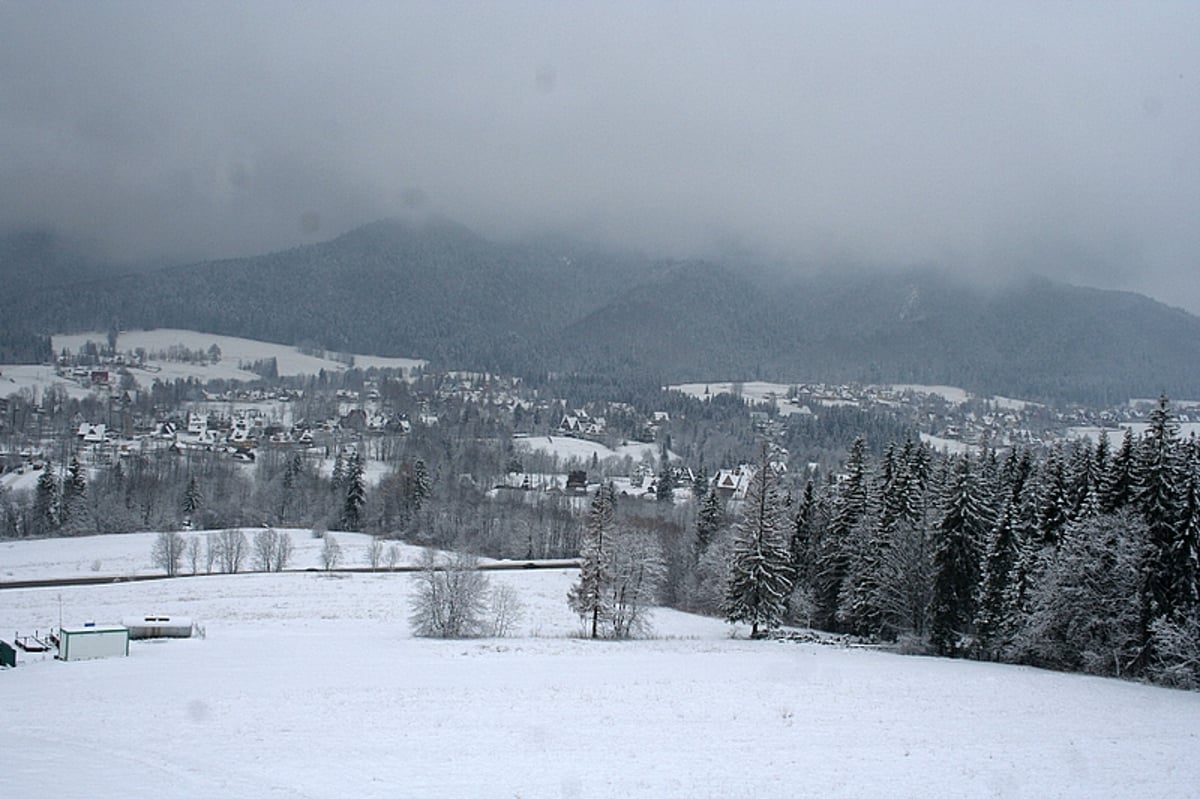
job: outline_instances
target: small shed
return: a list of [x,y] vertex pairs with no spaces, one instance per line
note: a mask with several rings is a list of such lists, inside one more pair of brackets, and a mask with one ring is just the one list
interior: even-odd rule
[[108,657],[129,656],[129,629],[120,625],[84,625],[79,627],[65,628],[60,630],[59,651],[59,660],[72,661]]
[[140,618],[130,619],[122,619],[122,624],[128,629],[130,639],[137,640],[155,638],[190,638],[193,631],[193,621],[189,618],[174,618],[163,615],[147,615]]

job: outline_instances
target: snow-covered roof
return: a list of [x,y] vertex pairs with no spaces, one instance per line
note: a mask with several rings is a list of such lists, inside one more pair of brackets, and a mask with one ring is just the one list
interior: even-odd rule
[[127,627],[115,624],[99,625],[89,625],[85,623],[84,625],[68,627],[62,627],[61,632],[67,634],[102,633],[128,633]]

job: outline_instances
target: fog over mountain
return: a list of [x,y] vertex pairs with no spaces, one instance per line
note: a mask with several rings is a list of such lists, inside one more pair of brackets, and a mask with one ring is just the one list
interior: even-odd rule
[[932,266],[993,280],[1030,273],[1107,288],[1130,289],[1199,313],[1200,178],[1200,6],[1193,2],[1133,4],[795,3],[784,4],[324,3],[5,3],[0,10],[0,229],[45,228],[86,243],[100,260],[194,260],[253,254],[327,239],[375,218],[438,212],[496,239],[553,231],[667,257],[753,257],[802,266]]

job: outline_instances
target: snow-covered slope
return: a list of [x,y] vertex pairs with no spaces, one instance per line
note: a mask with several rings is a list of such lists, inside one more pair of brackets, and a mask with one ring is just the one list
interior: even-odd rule
[[[1113,681],[996,665],[730,638],[731,628],[719,621],[659,610],[654,640],[616,643],[580,640],[565,599],[572,571],[495,572],[490,579],[518,590],[528,610],[515,638],[439,642],[412,638],[407,619],[411,574],[301,574],[216,576],[74,588],[6,591],[0,594],[0,632],[45,630],[60,618],[103,622],[150,612],[192,617],[205,625],[206,639],[132,643],[130,658],[71,663],[31,662],[0,674],[0,701],[10,714],[5,733],[2,782],[13,795],[35,795],[50,786],[64,796],[181,797],[609,797],[859,797],[958,796],[1004,797],[1195,796],[1200,738],[1200,695]],[[19,544],[0,552],[5,564],[72,563],[101,555],[93,538]],[[145,536],[112,536],[138,554],[145,550]]]
[[659,450],[658,445],[651,443],[627,443],[614,450],[603,444],[585,439],[565,436],[535,436],[514,439],[514,445],[516,449],[543,453],[558,458],[563,462],[576,461],[585,465],[594,455],[600,462],[608,459],[629,457],[636,461],[640,461],[648,457],[656,460]]
[[[347,365],[335,360],[307,355],[290,346],[235,337],[178,329],[125,330],[119,334],[117,348],[123,352],[143,349],[150,353],[165,352],[174,346],[207,352],[215,343],[221,351],[221,360],[217,364],[203,366],[174,361],[150,360],[150,365],[162,371],[153,374],[161,379],[170,380],[177,378],[195,377],[202,380],[227,379],[254,380],[258,376],[238,369],[239,362],[249,366],[253,361],[275,358],[280,376],[316,374],[321,370],[342,371]],[[425,363],[417,359],[354,355],[354,365],[364,369],[373,367],[409,370]],[[90,340],[106,347],[106,334],[102,332],[52,336],[52,345],[56,354],[64,349],[75,353]]]

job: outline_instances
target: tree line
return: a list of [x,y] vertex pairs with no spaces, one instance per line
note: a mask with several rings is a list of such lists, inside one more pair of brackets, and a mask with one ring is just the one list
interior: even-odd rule
[[818,484],[810,480],[798,497],[785,492],[765,453],[738,516],[724,521],[719,504],[703,502],[691,535],[692,565],[682,605],[750,624],[754,636],[788,622],[898,644],[910,650],[1123,677],[1140,677],[1192,688],[1200,686],[1200,449],[1195,438],[1182,438],[1164,397],[1140,437],[1127,431],[1115,451],[1106,437],[1053,446],[1040,453],[1017,446],[1002,457],[994,450],[945,456],[910,438],[886,447],[882,456],[872,459],[862,438],[854,442],[841,475]]

